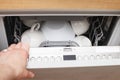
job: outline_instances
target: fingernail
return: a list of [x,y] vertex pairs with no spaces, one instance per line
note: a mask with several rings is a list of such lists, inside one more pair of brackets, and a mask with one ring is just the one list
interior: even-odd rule
[[35,74],[32,72],[30,72],[31,78],[35,77]]
[[21,48],[22,45],[20,41],[15,47],[16,48]]

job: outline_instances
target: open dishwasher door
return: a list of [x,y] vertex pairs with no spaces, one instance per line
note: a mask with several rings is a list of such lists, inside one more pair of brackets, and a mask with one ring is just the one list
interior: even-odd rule
[[[61,80],[74,80],[72,79],[78,80],[82,79],[83,80],[115,80],[113,79],[119,80],[120,66],[119,68],[120,62],[120,48],[119,46],[115,46],[109,47],[111,46],[106,47],[101,46],[97,47],[84,47],[74,48],[76,47],[70,48],[35,48],[31,48],[30,50],[30,54],[28,62],[28,69],[32,70],[36,75],[34,79],[32,80],[39,80],[37,79],[48,80],[56,80],[54,79]],[[112,73],[112,77],[111,75]]]

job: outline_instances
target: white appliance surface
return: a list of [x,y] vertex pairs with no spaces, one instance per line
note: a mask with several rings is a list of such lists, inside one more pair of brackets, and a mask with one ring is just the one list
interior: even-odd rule
[[52,48],[54,47],[38,48],[31,48],[30,51],[29,55],[28,64],[27,68],[31,69],[40,68],[57,68],[74,67],[83,67],[102,66],[119,65],[120,65],[120,46],[100,46],[98,47],[56,47]]
[[[29,56],[27,68],[34,72],[35,73],[35,77],[32,79],[27,79],[30,80],[119,80],[120,68],[120,46],[100,46],[98,47],[57,47],[35,48],[31,48],[30,51],[30,56]],[[112,73],[112,77],[111,75]]]

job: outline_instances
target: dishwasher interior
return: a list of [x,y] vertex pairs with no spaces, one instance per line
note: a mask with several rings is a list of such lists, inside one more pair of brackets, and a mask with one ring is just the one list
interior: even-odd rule
[[[41,31],[45,37],[47,37],[47,39],[45,38],[41,43],[35,43],[35,41],[34,39],[32,43],[34,43],[38,45],[38,47],[62,47],[60,46],[69,47],[74,47],[99,46],[104,46],[111,45],[116,46],[120,44],[110,44],[110,41],[112,37],[113,39],[112,35],[114,35],[116,31],[115,30],[116,27],[119,27],[115,25],[117,25],[120,21],[118,16],[7,16],[3,18],[5,29],[5,30],[7,37],[8,45],[13,44],[11,43],[16,43],[20,42],[22,37],[23,33],[27,32],[27,30],[30,30],[33,25],[38,23],[40,27],[38,30],[39,31]],[[117,42],[117,41],[115,40],[111,41],[114,43]],[[67,27],[71,27],[72,28],[67,28]],[[118,43],[119,41],[120,43],[120,40],[119,39]],[[69,31],[70,29],[71,31],[71,32]],[[36,27],[37,29],[37,24]],[[50,27],[49,29],[47,28]],[[30,35],[33,36],[35,35]],[[30,37],[33,38],[35,37]],[[76,38],[79,37],[81,38]],[[26,41],[29,42],[31,41]],[[118,40],[118,36],[117,39]],[[83,39],[84,38],[86,39]]]

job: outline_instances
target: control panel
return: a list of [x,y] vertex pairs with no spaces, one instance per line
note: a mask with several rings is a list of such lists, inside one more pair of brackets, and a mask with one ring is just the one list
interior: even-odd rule
[[105,66],[116,65],[120,65],[120,48],[119,46],[113,47],[109,47],[111,46],[107,47],[102,46],[100,47],[67,47],[69,48],[63,47],[57,47],[51,48],[53,47],[43,48],[31,48],[30,51],[29,55],[28,64],[27,68],[54,68],[71,67],[81,67],[98,66]]

